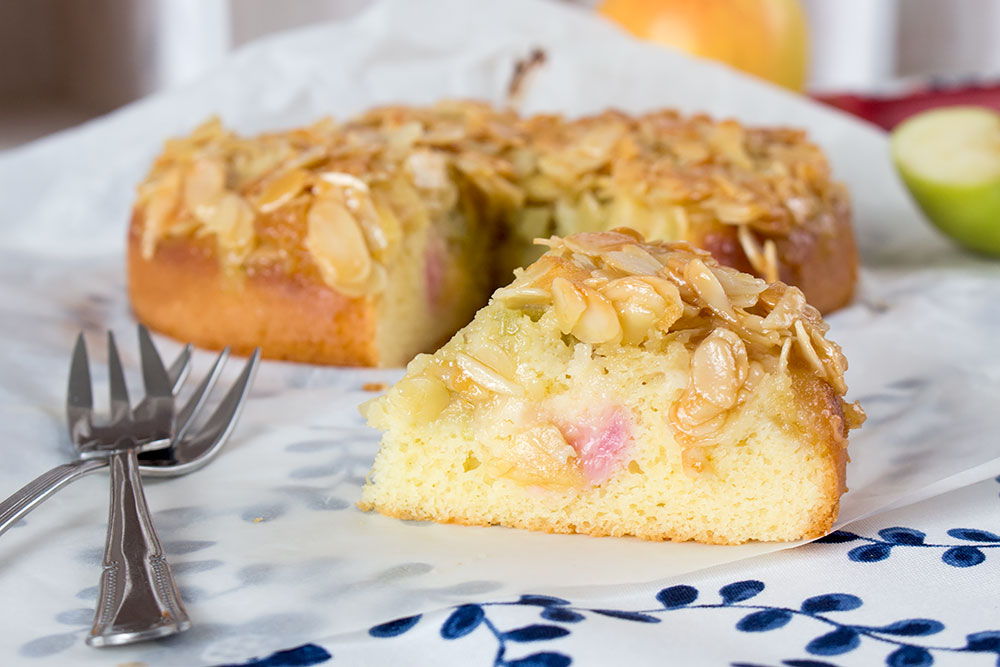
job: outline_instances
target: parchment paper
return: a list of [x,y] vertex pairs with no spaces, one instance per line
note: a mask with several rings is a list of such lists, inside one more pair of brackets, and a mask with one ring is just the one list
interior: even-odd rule
[[[63,406],[68,357],[77,330],[87,331],[96,369],[103,360],[99,338],[108,327],[117,331],[130,372],[138,368],[123,275],[125,226],[135,188],[167,136],[186,133],[211,113],[244,133],[293,126],[329,113],[341,118],[382,102],[426,103],[457,96],[501,101],[514,62],[535,47],[545,48],[549,62],[531,81],[522,109],[580,114],[615,107],[634,112],[666,106],[736,118],[746,123],[802,126],[827,150],[837,177],[850,186],[864,268],[856,304],[831,317],[831,338],[841,343],[850,362],[848,398],[861,400],[870,421],[851,437],[850,491],[844,498],[839,524],[1000,474],[996,437],[1000,430],[1000,308],[1000,266],[961,252],[933,232],[908,200],[889,164],[885,136],[875,128],[723,67],[632,40],[594,15],[562,5],[518,0],[499,3],[402,0],[378,4],[348,23],[321,25],[249,45],[198,84],[149,98],[81,127],[0,156],[0,452],[0,494],[5,495],[72,454],[65,435]],[[101,474],[72,485],[0,539],[0,598],[19,612],[5,615],[0,654],[29,664],[142,661],[176,665],[240,660],[284,647],[465,600],[572,590],[575,599],[589,599],[791,546],[770,544],[722,547],[409,523],[361,513],[354,506],[377,446],[377,434],[364,426],[357,412],[364,382],[395,380],[401,371],[358,371],[266,362],[230,446],[217,463],[189,477],[148,483],[147,494],[196,628],[163,642],[101,652],[83,646],[96,593],[107,508],[107,476]],[[162,336],[156,340],[168,357],[180,347]],[[212,354],[198,353],[196,374],[208,367]]]

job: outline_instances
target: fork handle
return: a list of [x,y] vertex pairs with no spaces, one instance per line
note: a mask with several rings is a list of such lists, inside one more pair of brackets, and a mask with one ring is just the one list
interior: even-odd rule
[[41,475],[20,489],[0,504],[0,534],[2,534],[62,487],[83,476],[108,466],[107,459],[98,458],[86,460],[78,460],[58,466]]
[[165,636],[188,629],[191,623],[181,601],[170,567],[164,557],[162,547],[153,525],[142,487],[135,449],[129,449],[110,455],[111,481],[111,502],[104,560],[94,624],[86,643],[92,646],[118,645]]

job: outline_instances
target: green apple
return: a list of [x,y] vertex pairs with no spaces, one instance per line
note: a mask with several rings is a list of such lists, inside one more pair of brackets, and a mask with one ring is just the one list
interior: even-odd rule
[[891,151],[894,162],[905,184],[925,214],[939,229],[964,246],[977,251],[1000,256],[1000,114],[988,108],[971,106],[956,106],[936,109],[915,115],[894,129],[891,135]]

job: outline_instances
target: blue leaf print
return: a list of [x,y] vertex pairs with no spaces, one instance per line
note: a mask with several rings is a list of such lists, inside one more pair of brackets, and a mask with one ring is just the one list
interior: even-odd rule
[[574,623],[582,621],[585,617],[581,614],[571,610],[553,606],[545,608],[541,613],[541,617],[547,620],[559,622]]
[[692,586],[682,585],[678,585],[662,589],[657,593],[656,598],[666,609],[673,609],[689,605],[697,599],[698,595],[698,590]]
[[857,534],[846,531],[838,530],[815,541],[819,543],[838,544],[857,540],[859,537]]
[[847,611],[855,609],[863,605],[862,600],[856,596],[848,594],[840,594],[835,593],[811,597],[804,601],[801,608],[803,612],[810,614],[815,614],[833,611]]
[[313,644],[306,644],[295,648],[275,652],[268,657],[254,659],[244,663],[240,663],[240,667],[306,667],[324,662],[332,659],[332,655],[320,646]]
[[942,561],[951,566],[960,568],[971,567],[980,564],[985,560],[985,555],[980,549],[970,546],[959,546],[950,548],[942,554]]
[[521,596],[516,604],[541,606],[545,607],[557,605],[570,605],[569,601],[564,599],[552,596],[526,594]]
[[996,652],[1000,655],[1000,631],[986,631],[972,634],[966,636],[967,643],[966,649],[975,652]]
[[568,635],[569,631],[559,626],[535,624],[505,632],[501,635],[503,639],[518,642],[526,642],[547,640],[559,638]]
[[904,545],[919,545],[923,544],[926,537],[926,534],[918,530],[904,527],[890,527],[878,531],[879,536],[889,543]]
[[812,640],[806,647],[806,651],[815,655],[838,655],[852,651],[861,643],[858,632],[848,627],[841,627],[829,633]]
[[988,531],[976,529],[955,528],[947,531],[947,534],[952,537],[963,540],[983,543],[984,542],[1000,542],[1000,536]]
[[792,618],[792,612],[782,609],[767,609],[752,613],[742,618],[736,625],[737,630],[745,632],[762,632],[774,630],[785,626]]
[[551,652],[543,652],[530,655],[520,659],[506,662],[504,664],[510,667],[566,667],[571,664],[572,660],[569,656],[563,654]]
[[931,619],[905,619],[880,627],[866,627],[865,629],[871,630],[878,633],[900,636],[926,636],[937,633],[943,630],[945,626],[941,622]]
[[592,609],[593,612],[606,616],[620,619],[646,623],[658,623],[662,620],[650,615],[637,612],[619,610],[603,609]]
[[837,665],[828,662],[805,659],[793,659],[783,661],[782,664],[788,667],[838,667]]
[[890,545],[880,544],[872,544],[853,548],[848,553],[848,557],[851,561],[858,562],[876,562],[884,560],[889,557],[891,550]]
[[737,582],[724,586],[719,592],[724,604],[728,605],[747,600],[755,596],[764,590],[765,586],[763,582],[756,580],[746,580]]
[[459,606],[455,609],[442,626],[440,633],[443,638],[451,640],[465,636],[477,628],[483,620],[485,615],[481,606],[474,604],[467,604]]
[[918,646],[903,646],[892,653],[887,657],[886,664],[890,667],[926,667],[933,664],[933,658],[927,650]]
[[421,615],[417,615],[398,619],[383,624],[377,625],[369,629],[369,635],[373,637],[383,638],[392,637],[405,633],[413,627],[421,619]]

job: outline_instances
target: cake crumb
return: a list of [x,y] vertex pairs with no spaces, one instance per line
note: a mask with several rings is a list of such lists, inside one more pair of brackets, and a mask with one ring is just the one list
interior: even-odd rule
[[379,392],[383,391],[387,388],[387,384],[383,382],[370,382],[363,384],[362,389],[368,392]]
[[260,516],[253,518],[253,523],[259,523],[264,521],[264,517]]

